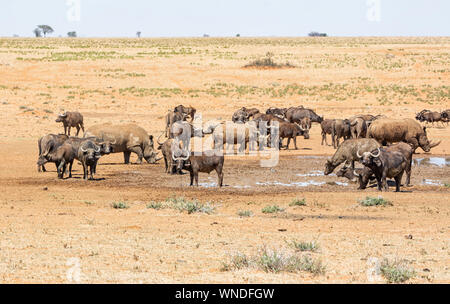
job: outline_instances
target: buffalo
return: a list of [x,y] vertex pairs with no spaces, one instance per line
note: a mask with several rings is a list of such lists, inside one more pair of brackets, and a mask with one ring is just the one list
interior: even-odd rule
[[[57,148],[63,144],[70,137],[62,134],[57,135],[53,134],[48,134],[48,135],[41,137],[38,141],[39,155],[37,163],[38,167],[38,172],[46,172],[45,163],[51,162],[50,158],[47,156],[57,150]],[[55,163],[57,168],[60,163]]]
[[292,107],[294,108],[289,108],[286,112],[286,117],[289,122],[293,123],[295,122],[300,123],[303,118],[308,117],[311,121],[312,122],[320,123],[323,121],[323,117],[321,117],[314,112],[313,110],[301,107]]
[[175,161],[178,172],[183,169],[189,171],[190,175],[190,186],[193,186],[195,178],[195,186],[199,187],[198,186],[198,178],[199,172],[205,173],[209,173],[215,170],[218,176],[218,187],[223,187],[223,174],[224,156],[222,155],[220,156],[214,155],[212,151],[207,151],[202,153],[202,155],[195,155],[194,153],[190,153],[187,149],[182,149],[180,155],[176,155],[176,151],[172,151],[173,156],[173,160]]
[[350,127],[351,129],[350,121],[347,119],[344,120],[340,119],[335,119],[332,126],[332,142],[333,146],[335,149],[339,146],[339,142],[340,138],[344,138],[344,140],[350,139],[351,137],[351,132]]
[[367,125],[366,121],[362,118],[361,117],[357,117],[351,120],[350,121],[350,130],[352,138],[365,138],[367,134]]
[[303,135],[305,139],[309,139],[309,134],[308,129],[304,128],[300,125],[296,123],[289,123],[285,122],[279,124],[279,132],[280,148],[282,148],[282,142],[284,138],[288,138],[286,148],[288,150],[291,139],[293,139],[295,148],[297,151],[297,145],[296,140],[297,136]]
[[62,122],[64,127],[64,134],[71,136],[70,135],[70,129],[74,126],[77,130],[76,136],[78,136],[81,127],[84,133],[83,115],[78,112],[66,112],[62,114],[59,114],[56,120],[56,122]]
[[325,140],[325,144],[328,145],[326,135],[329,134],[332,136],[332,142],[334,142],[333,133],[333,128],[334,120],[332,119],[325,119],[320,123],[321,127],[321,130],[322,140],[321,144],[322,146]]
[[381,146],[376,140],[372,139],[363,138],[361,139],[350,139],[345,141],[340,145],[331,159],[327,160],[325,167],[324,174],[328,175],[332,173],[336,167],[343,163],[348,167],[351,163],[351,168],[354,168],[354,162],[359,161],[359,157],[357,155],[357,151],[363,152],[372,151]]
[[383,190],[388,191],[388,185],[386,179],[389,178],[394,178],[396,185],[396,192],[400,192],[401,179],[405,170],[407,165],[407,161],[402,153],[393,151],[388,151],[384,148],[378,148],[370,152],[360,153],[358,150],[357,154],[360,159],[361,163],[372,171],[376,178],[378,186],[378,190],[383,191]]

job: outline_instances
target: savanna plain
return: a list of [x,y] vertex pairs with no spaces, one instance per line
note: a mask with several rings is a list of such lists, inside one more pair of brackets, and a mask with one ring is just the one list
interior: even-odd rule
[[[59,180],[53,164],[47,164],[48,172],[37,172],[38,138],[49,133],[63,133],[63,126],[54,120],[63,111],[80,111],[86,128],[99,123],[137,123],[157,139],[164,130],[164,115],[179,104],[194,106],[205,121],[211,119],[231,120],[233,112],[242,107],[255,107],[263,111],[270,107],[306,106],[327,118],[346,118],[358,114],[382,114],[389,117],[412,118],[423,109],[441,111],[450,108],[450,37],[411,38],[201,38],[157,39],[38,39],[0,38],[0,282],[5,283],[384,283],[450,283],[450,127],[439,123],[427,126],[428,138],[443,141],[428,154],[419,148],[414,156],[411,187],[402,187],[402,192],[379,192],[373,186],[361,192],[356,184],[335,175],[323,176],[324,163],[335,151],[332,146],[321,145],[321,125],[314,123],[308,140],[298,137],[298,149],[281,150],[278,165],[272,168],[260,167],[259,156],[225,156],[224,188],[215,187],[216,175],[200,174],[200,187],[189,187],[189,175],[167,175],[162,164],[123,164],[122,154],[112,154],[100,158],[95,181],[83,181],[81,165],[74,163],[74,178]],[[266,56],[283,66],[263,68],[244,66]]]

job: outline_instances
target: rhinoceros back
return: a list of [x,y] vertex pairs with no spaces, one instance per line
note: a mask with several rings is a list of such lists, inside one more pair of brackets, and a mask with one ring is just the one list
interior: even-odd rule
[[85,137],[92,136],[97,137],[102,140],[111,142],[112,144],[114,153],[117,153],[126,151],[130,148],[135,146],[139,146],[143,147],[147,145],[149,141],[149,137],[147,132],[142,128],[135,124],[114,125],[110,123],[104,123],[106,124],[95,125],[89,128],[85,133]]

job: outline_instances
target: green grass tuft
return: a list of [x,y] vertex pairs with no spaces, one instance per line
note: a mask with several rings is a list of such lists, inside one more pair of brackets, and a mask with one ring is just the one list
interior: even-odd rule
[[399,261],[389,261],[388,259],[384,259],[380,267],[381,273],[388,283],[402,283],[407,281],[415,276],[416,274],[414,270],[410,268],[406,267],[405,262]]
[[361,200],[358,201],[360,205],[365,206],[391,206],[393,205],[390,201],[385,199],[381,197],[366,197],[365,199]]
[[262,213],[272,213],[283,212],[284,210],[285,209],[278,207],[280,206],[274,205],[272,206],[267,206],[262,209]]

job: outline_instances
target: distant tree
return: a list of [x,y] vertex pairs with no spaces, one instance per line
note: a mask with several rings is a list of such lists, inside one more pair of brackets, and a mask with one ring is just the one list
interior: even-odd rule
[[35,37],[42,37],[42,32],[40,28],[35,28],[33,31],[33,32],[35,35]]
[[49,34],[53,33],[54,31],[52,27],[48,25],[38,25],[38,27],[42,32],[44,35],[44,37],[46,37],[48,33]]
[[203,37],[207,38],[210,37],[208,34],[203,34]]
[[141,31],[137,31],[136,34],[139,39],[141,36]]
[[70,37],[77,37],[77,35],[76,31],[71,31],[67,33],[67,36]]
[[307,35],[310,37],[327,37],[327,34],[325,33],[321,33],[313,31],[314,32],[311,32]]
[[240,37],[240,36],[239,32],[237,35],[236,33],[236,37]]

